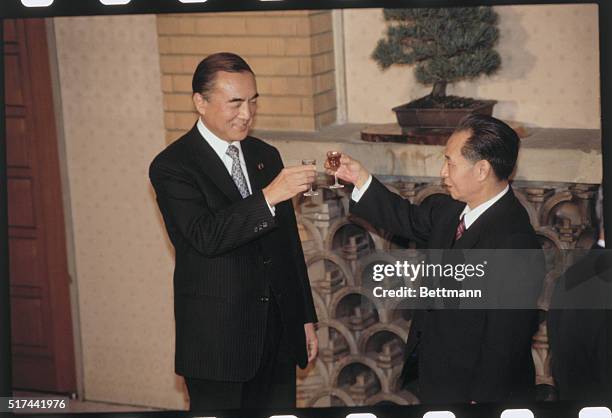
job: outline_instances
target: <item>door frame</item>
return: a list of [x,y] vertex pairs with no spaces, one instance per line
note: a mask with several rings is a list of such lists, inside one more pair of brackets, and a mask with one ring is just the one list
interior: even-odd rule
[[[73,310],[71,298],[71,278],[68,271],[66,221],[65,209],[57,196],[63,196],[61,180],[60,141],[57,130],[57,115],[55,111],[55,90],[52,81],[51,57],[56,54],[49,47],[47,21],[40,19],[17,19],[13,24],[20,35],[16,52],[21,56],[24,73],[20,76],[24,87],[28,137],[31,142],[30,154],[31,162],[29,169],[36,186],[33,190],[36,218],[36,238],[42,250],[40,261],[45,277],[40,283],[44,296],[46,315],[53,314],[45,320],[45,337],[52,357],[45,361],[45,353],[33,355],[11,346],[8,362],[11,366],[11,378],[17,378],[13,361],[18,358],[25,374],[14,383],[42,390],[73,394],[77,388],[77,364],[74,353],[75,349]],[[8,175],[11,169],[7,160],[6,104],[2,100],[1,111],[1,152],[4,156],[1,162],[4,166],[0,183],[3,195],[2,210],[6,210],[6,218],[2,220],[2,244],[7,246],[0,256],[6,259],[7,274],[3,275],[8,292],[9,303],[3,305],[10,309],[11,302],[10,255],[8,212]],[[38,379],[34,367],[40,361],[47,371]],[[4,74],[4,62],[5,40],[2,32],[2,53],[0,65]],[[8,393],[12,393],[13,379],[6,381]],[[1,327],[10,333],[12,325],[8,314],[9,326]],[[2,76],[2,98],[6,94],[4,80]],[[6,26],[6,22],[2,21],[2,31]],[[10,338],[2,339],[10,344]]]
[[67,160],[61,88],[56,42],[54,18],[45,18],[46,35],[49,55],[50,72],[58,151],[60,178],[63,204],[67,267],[70,280],[69,286],[75,368],[76,384],[76,399],[85,400],[83,353],[80,320],[80,308],[79,304],[75,246],[69,177]]

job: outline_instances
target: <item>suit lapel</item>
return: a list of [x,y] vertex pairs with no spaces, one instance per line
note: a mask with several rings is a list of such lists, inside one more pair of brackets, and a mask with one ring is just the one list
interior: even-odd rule
[[456,232],[459,222],[459,217],[465,205],[458,205],[457,209],[453,210],[451,214],[446,218],[445,224],[441,230],[443,233],[443,240],[441,248],[454,248],[454,240]]
[[241,147],[244,157],[248,175],[251,186],[251,192],[262,189],[267,185],[265,173],[266,173],[266,168],[261,154],[255,145],[255,141],[249,137],[241,142]]
[[511,187],[506,194],[503,196],[489,208],[466,230],[461,239],[456,242],[453,248],[460,249],[468,249],[476,247],[482,235],[493,229],[489,226],[496,222],[506,222],[499,215],[509,203],[514,196],[512,189]]
[[209,177],[222,193],[226,195],[232,202],[241,200],[242,198],[238,189],[224,164],[214,150],[202,136],[195,125],[190,132],[190,141],[194,150],[194,157],[205,175]]
[[483,222],[483,218],[485,215],[491,208],[486,211],[470,226],[470,228],[466,229],[461,238],[457,241],[455,243],[453,247],[455,249],[466,249],[475,248],[480,238],[482,229]]

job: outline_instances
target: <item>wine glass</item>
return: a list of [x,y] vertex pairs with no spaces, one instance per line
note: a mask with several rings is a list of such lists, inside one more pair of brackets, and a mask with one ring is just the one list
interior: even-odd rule
[[[311,183],[308,191],[304,192],[303,195],[306,196],[315,196],[319,194],[317,191],[313,190],[312,183]],[[303,159],[302,161],[302,165],[316,165],[316,160],[314,159]]]
[[343,185],[338,183],[336,171],[340,167],[340,163],[341,153],[337,151],[327,151],[327,162],[330,169],[334,171],[334,179],[335,181],[333,185],[329,186],[330,189],[335,189],[345,187]]

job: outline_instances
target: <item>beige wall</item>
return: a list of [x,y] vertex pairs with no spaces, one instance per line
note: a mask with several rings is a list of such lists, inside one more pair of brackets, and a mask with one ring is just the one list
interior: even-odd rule
[[155,16],[54,18],[62,107],[66,165],[73,229],[75,272],[74,282],[78,288],[78,305],[83,358],[85,399],[182,409],[185,405],[180,381],[174,375],[174,332],[171,283],[173,260],[148,178],[148,164],[165,145],[159,60]]
[[[540,5],[536,6],[501,6],[495,8],[499,15],[500,41],[497,49],[502,58],[502,67],[496,76],[480,78],[473,82],[463,82],[449,88],[449,94],[463,95],[499,100],[493,113],[499,117],[542,127],[573,128],[600,128],[598,18],[597,5]],[[393,67],[383,72],[370,57],[378,39],[382,37],[386,28],[381,9],[344,10],[347,97],[349,121],[372,123],[393,122],[395,117],[391,108],[429,93],[430,89],[415,82],[412,67]]]
[[191,82],[193,73],[201,58],[215,52],[228,51],[237,53],[244,57],[256,73],[260,96],[255,127],[261,129],[311,131],[334,122],[336,118],[336,99],[331,11],[286,11],[282,12],[219,13],[199,14],[159,15],[157,20],[164,98],[165,122],[169,142],[174,140],[193,126],[195,118],[191,96]]

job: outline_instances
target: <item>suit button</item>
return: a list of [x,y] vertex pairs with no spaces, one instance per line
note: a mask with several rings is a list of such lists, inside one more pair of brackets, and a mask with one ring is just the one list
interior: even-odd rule
[[269,297],[267,296],[261,296],[260,299],[261,302],[265,303],[269,302]]

